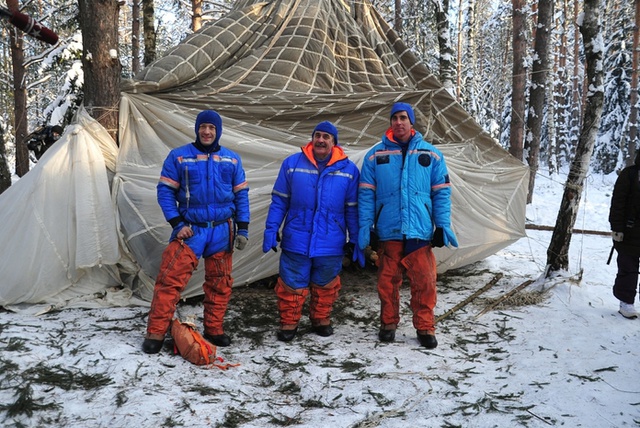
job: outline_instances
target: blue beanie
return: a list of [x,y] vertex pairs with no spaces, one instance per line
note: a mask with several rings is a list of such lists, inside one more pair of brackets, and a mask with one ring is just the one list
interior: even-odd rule
[[315,128],[312,133],[312,139],[316,131],[319,131],[328,133],[332,135],[334,140],[335,145],[338,145],[338,131],[337,129],[331,122],[327,121],[323,121],[318,124]]
[[406,112],[412,125],[415,123],[415,117],[414,112],[412,108],[409,104],[401,102],[396,102],[398,103],[393,104],[390,115],[390,119],[395,114],[399,112],[404,111]]
[[204,110],[198,114],[195,124],[195,128],[196,142],[201,143],[199,139],[199,129],[200,125],[204,123],[208,123],[213,124],[216,128],[216,136],[213,142],[212,147],[217,148],[219,145],[219,140],[222,134],[222,120],[220,116],[216,111],[210,110]]

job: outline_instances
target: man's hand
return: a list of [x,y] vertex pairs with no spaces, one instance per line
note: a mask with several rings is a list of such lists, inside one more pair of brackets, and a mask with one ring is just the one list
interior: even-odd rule
[[183,225],[177,234],[176,233],[176,238],[182,240],[187,239],[193,236],[194,234],[193,230],[192,230],[190,225],[184,225],[184,227]]
[[243,250],[246,246],[248,242],[248,238],[242,235],[238,234],[236,237],[235,242],[235,248],[239,250]]

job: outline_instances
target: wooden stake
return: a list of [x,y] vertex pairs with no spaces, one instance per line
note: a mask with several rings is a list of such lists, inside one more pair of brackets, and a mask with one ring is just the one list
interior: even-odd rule
[[493,279],[480,289],[475,292],[464,300],[456,305],[448,311],[436,319],[436,324],[468,304],[481,294],[483,293],[492,287],[503,277],[503,273],[497,273],[493,278]]
[[486,307],[479,313],[473,318],[477,318],[476,319],[485,313],[494,308],[502,302],[519,291],[523,289],[535,281],[533,280],[527,280],[513,289],[509,291],[502,296],[494,302]]

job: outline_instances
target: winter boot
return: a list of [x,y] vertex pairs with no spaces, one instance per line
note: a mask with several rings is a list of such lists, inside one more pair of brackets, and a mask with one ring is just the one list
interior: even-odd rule
[[436,339],[434,331],[417,331],[417,337],[420,344],[424,347],[428,349],[434,349],[437,347],[438,343]]
[[633,304],[626,303],[621,301],[620,303],[620,307],[618,312],[624,317],[630,319],[636,319],[640,315],[636,310]]
[[380,341],[385,342],[393,342],[395,339],[396,328],[396,324],[391,324],[383,326],[382,327],[379,331],[379,332],[378,336]]

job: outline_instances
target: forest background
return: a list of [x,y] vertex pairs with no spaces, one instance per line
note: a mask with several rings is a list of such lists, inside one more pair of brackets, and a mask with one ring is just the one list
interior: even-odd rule
[[[510,153],[530,166],[529,203],[539,167],[551,175],[570,165],[567,187],[580,189],[589,170],[606,174],[619,170],[634,159],[637,142],[637,86],[639,0],[395,0],[370,0],[375,8],[425,63],[477,122]],[[117,139],[117,110],[120,80],[131,78],[194,31],[229,12],[234,0],[99,1],[95,0],[6,0],[8,10],[22,12],[34,17],[59,35],[59,41],[52,47],[22,33],[5,21],[0,26],[0,104],[0,193],[30,170],[36,160],[26,147],[33,131],[47,125],[67,125],[81,104]],[[559,219],[549,252],[561,256],[551,269],[566,267],[566,255],[579,199],[566,192],[559,212],[567,213],[564,220]],[[348,5],[368,0],[341,0]]]

